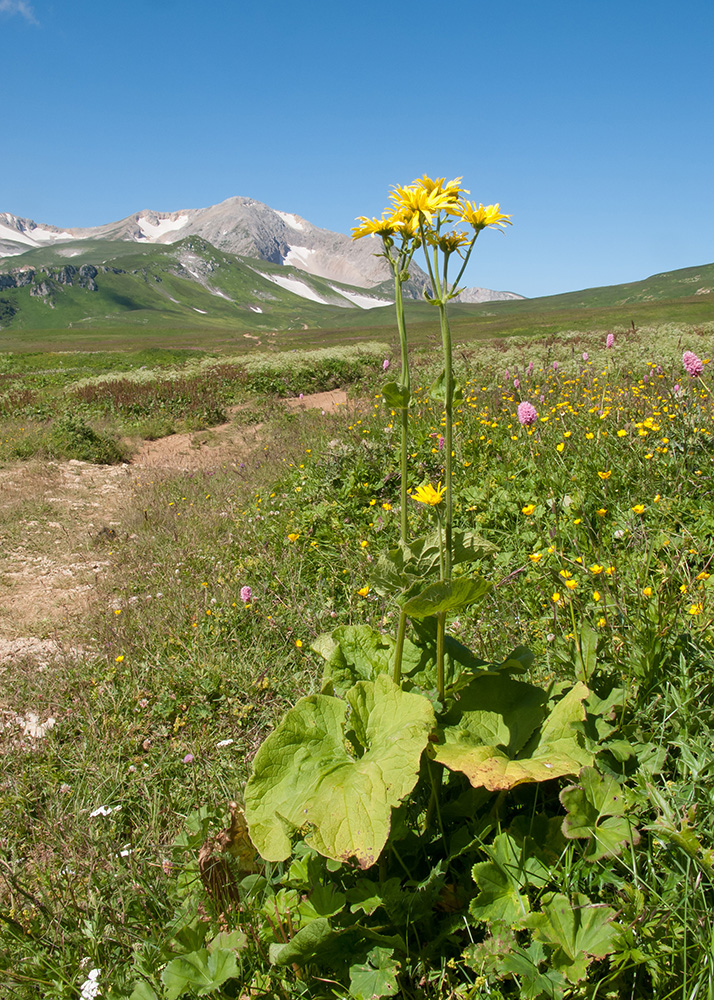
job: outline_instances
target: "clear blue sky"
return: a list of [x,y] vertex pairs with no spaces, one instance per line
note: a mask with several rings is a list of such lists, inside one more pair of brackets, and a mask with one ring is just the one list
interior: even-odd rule
[[294,212],[319,226],[347,233],[358,215],[380,215],[392,183],[408,183],[422,173],[449,178],[461,175],[476,201],[499,202],[515,223],[505,236],[484,232],[466,278],[469,284],[539,295],[642,278],[652,273],[714,261],[714,5],[711,0],[453,0],[446,3],[324,0],[226,0],[198,3],[187,0],[0,0],[0,29],[3,108],[0,149],[0,210],[62,227],[100,225],[148,207],[160,211],[205,207],[237,194],[254,198],[280,210]]

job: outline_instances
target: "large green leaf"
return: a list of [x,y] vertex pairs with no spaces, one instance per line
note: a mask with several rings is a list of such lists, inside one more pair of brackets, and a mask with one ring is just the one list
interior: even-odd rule
[[402,409],[408,407],[410,399],[410,391],[405,385],[393,381],[384,384],[382,388],[382,394],[386,404],[393,409]]
[[504,673],[479,675],[465,688],[457,705],[448,713],[438,731],[440,743],[434,749],[435,759],[451,769],[464,772],[473,786],[495,790],[509,789],[524,782],[538,782],[579,772],[582,767],[592,762],[592,756],[583,746],[583,738],[572,725],[585,719],[584,701],[589,691],[580,681],[555,706],[549,715],[545,715],[546,693],[539,688],[514,679]]
[[160,977],[165,988],[164,993],[165,1000],[175,1000],[190,989],[201,996],[217,990],[228,979],[238,976],[238,968],[234,952],[223,949],[217,949],[209,953],[205,948],[178,957],[169,962]]
[[[286,860],[291,850],[291,837],[304,830],[306,843],[325,856],[342,861],[354,857],[363,869],[375,864],[390,831],[391,810],[415,787],[422,753],[435,722],[432,706],[424,696],[400,690],[387,675],[380,675],[373,681],[360,681],[349,691],[345,702],[329,695],[313,695],[300,700],[259,748],[245,793],[246,815],[252,841],[264,859],[274,861]],[[346,722],[348,707],[352,709],[349,722],[354,754],[349,746]]]
[[550,868],[537,857],[529,853],[525,843],[520,845],[507,832],[495,836],[493,843],[485,848],[490,860],[477,863],[472,867],[472,875],[481,890],[479,896],[470,902],[470,912],[475,919],[487,922],[502,921],[513,925],[530,911],[529,897],[521,892],[529,885],[541,888],[551,880]]
[[553,948],[550,958],[551,967],[561,972],[573,983],[585,979],[588,965],[593,958],[602,959],[614,950],[620,929],[612,922],[616,912],[607,906],[591,904],[585,895],[575,894],[572,903],[563,894],[553,894],[544,899],[541,912],[530,914],[523,923],[532,930],[534,938]]
[[484,597],[491,589],[491,585],[479,576],[458,578],[450,582],[438,582],[428,586],[407,600],[403,605],[403,611],[410,617],[421,619],[443,612],[454,612],[464,609]]
[[639,834],[632,822],[627,816],[627,804],[624,790],[613,776],[602,776],[592,767],[586,767],[580,772],[578,784],[567,787],[560,794],[560,800],[568,813],[563,822],[563,834],[569,838],[586,838],[590,841],[585,850],[585,859],[592,861],[620,854],[624,845],[639,843]]
[[[392,636],[377,631],[366,625],[345,625],[337,628],[331,633],[320,636],[314,641],[311,648],[326,660],[322,680],[322,693],[344,695],[359,680],[374,680],[378,675],[390,673],[392,668],[396,643]],[[409,640],[405,639],[402,661],[402,669],[405,673],[420,667],[425,654]]]
[[[445,403],[447,394],[447,381],[445,369],[443,370],[429,388],[429,394],[431,399],[438,402]],[[452,375],[451,379],[452,395],[453,403],[457,404],[463,401],[463,391]]]
[[393,950],[381,947],[375,947],[369,952],[366,963],[360,964],[355,964],[350,967],[350,995],[356,1000],[377,1000],[382,997],[394,995],[398,990],[397,975],[400,965],[393,959]]
[[289,941],[285,943],[271,943],[269,951],[270,962],[275,965],[303,965],[310,961],[335,934],[326,918],[320,917],[312,921],[304,927]]

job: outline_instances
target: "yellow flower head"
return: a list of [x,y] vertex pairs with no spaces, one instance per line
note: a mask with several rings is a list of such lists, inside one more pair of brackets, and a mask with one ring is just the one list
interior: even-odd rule
[[535,509],[535,504],[526,504],[522,509],[522,513],[528,516],[534,513]]
[[598,603],[601,599],[601,595],[598,591],[594,591],[592,597],[593,595],[593,600]]
[[608,470],[606,471],[598,471],[598,476],[603,480],[608,480],[612,474],[612,470]]
[[636,505],[635,505],[631,508],[634,513],[638,514],[642,514],[645,510],[645,506],[642,504],[638,504]]
[[365,598],[368,594],[370,589],[367,585],[357,590],[357,594]]
[[599,508],[596,513],[600,516],[603,517],[607,513],[607,509],[605,508]]
[[644,588],[642,592],[643,596],[647,597],[651,597],[653,593],[653,592],[652,588],[648,586]]
[[590,566],[589,569],[593,574],[597,575],[603,572],[604,567],[597,563]]
[[567,589],[574,590],[578,585],[578,581],[575,579],[570,579],[565,581],[565,585]]
[[440,481],[435,489],[429,482],[420,486],[411,494],[411,498],[415,501],[433,506],[440,504],[443,498],[446,489],[442,486]]
[[539,562],[542,558],[542,553],[531,553],[528,557],[531,562],[535,563]]
[[461,218],[472,226],[478,232],[487,227],[504,227],[512,224],[510,220],[511,216],[499,212],[499,204],[484,206],[480,203],[477,207],[475,202],[465,201],[459,214]]
[[561,598],[561,597],[560,593],[556,592],[555,591],[552,595],[552,601],[556,604],[560,602]]
[[440,211],[445,211],[454,207],[458,202],[458,189],[442,188],[439,182],[432,182],[426,179],[429,183],[435,185],[428,189],[422,181],[406,187],[396,186],[390,196],[394,204],[394,208],[398,213],[417,216],[417,221],[422,218],[431,223],[434,215]]
[[700,601],[690,606],[688,613],[693,616],[699,615],[703,610],[703,605]]
[[300,536],[299,533],[289,533],[287,537],[288,537],[289,541],[294,543],[294,542],[298,540]]
[[370,219],[366,217],[358,217],[356,220],[362,224],[352,229],[352,238],[356,240],[365,236],[370,235],[390,236],[396,232],[397,228],[394,216],[390,216],[386,218],[384,216],[380,219],[374,218]]

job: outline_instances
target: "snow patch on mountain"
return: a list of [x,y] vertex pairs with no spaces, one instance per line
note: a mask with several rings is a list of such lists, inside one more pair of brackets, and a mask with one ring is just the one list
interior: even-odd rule
[[29,247],[36,248],[40,246],[54,241],[74,239],[72,234],[65,232],[55,232],[39,227],[27,230],[23,228],[16,229],[0,222],[0,239],[7,239],[17,243],[25,244]]
[[282,212],[274,209],[276,215],[278,215],[287,225],[296,230],[300,231],[304,231],[305,227],[302,220],[297,216],[295,214]]
[[156,223],[151,223],[146,216],[142,216],[137,219],[137,224],[145,239],[150,242],[155,242],[167,233],[176,231],[184,227],[189,220],[188,215],[182,215],[173,220],[169,218],[161,219]]
[[363,309],[368,309],[386,306],[393,305],[393,300],[381,299],[341,289],[330,287],[339,294],[355,305]]
[[283,265],[288,266],[293,266],[311,272],[309,261],[310,256],[315,254],[316,250],[309,248],[290,245],[288,252],[283,259]]
[[295,278],[279,275],[258,273],[262,275],[261,276],[287,290],[304,298],[323,304],[330,304],[327,300],[322,297],[311,287]]

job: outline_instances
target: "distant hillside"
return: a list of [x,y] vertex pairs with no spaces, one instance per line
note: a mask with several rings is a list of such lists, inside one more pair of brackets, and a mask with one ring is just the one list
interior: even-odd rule
[[[387,263],[379,254],[382,248],[379,239],[352,240],[351,236],[319,228],[295,214],[275,210],[253,199],[234,196],[219,204],[203,209],[189,209],[171,213],[163,213],[147,210],[99,227],[62,229],[5,213],[0,215],[0,257],[26,257],[29,251],[52,247],[69,257],[83,254],[87,244],[126,242],[142,245],[168,245],[180,242],[191,236],[199,237],[217,249],[231,254],[289,267],[326,280],[364,289],[378,288],[385,281],[391,282],[391,272]],[[421,299],[423,290],[428,287],[428,276],[415,263],[410,269],[410,279],[405,288],[406,297]],[[515,293],[476,289],[480,296],[513,298]]]

